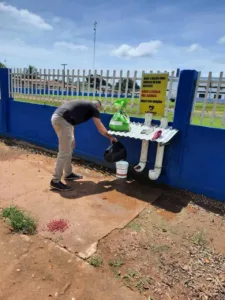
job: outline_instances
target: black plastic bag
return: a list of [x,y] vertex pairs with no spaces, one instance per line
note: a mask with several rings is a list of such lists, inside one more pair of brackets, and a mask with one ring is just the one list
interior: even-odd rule
[[127,152],[126,149],[121,142],[117,141],[117,142],[112,143],[106,150],[104,154],[104,159],[109,163],[114,163],[122,160],[126,160],[127,156]]

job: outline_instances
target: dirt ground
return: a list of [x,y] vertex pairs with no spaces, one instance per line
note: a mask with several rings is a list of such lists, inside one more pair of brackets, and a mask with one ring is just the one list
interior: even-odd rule
[[[44,186],[53,166],[54,158],[39,153],[35,150],[26,150],[0,142],[0,185],[1,189],[0,204],[1,208],[14,203],[23,207],[35,215],[39,221],[38,235],[30,236],[12,234],[4,222],[0,219],[0,299],[9,300],[37,299],[94,300],[130,300],[165,300],[169,299],[180,300],[196,299],[225,300],[225,206],[221,203],[185,192],[164,188],[142,186],[131,182],[121,183],[103,169],[93,171],[94,165],[76,164],[76,169],[85,176],[89,184],[75,182],[75,190],[81,189],[81,195],[76,192],[62,196],[51,192]],[[70,229],[62,235],[48,235],[43,228],[50,216],[45,210],[52,210],[52,216],[62,217],[72,220]],[[26,174],[16,174],[13,168],[19,164]],[[22,188],[15,183],[21,177]],[[103,261],[98,267],[92,262]],[[26,201],[21,199],[22,195],[27,195]],[[40,203],[38,209],[34,202]],[[32,170],[36,170],[36,179],[34,174]],[[27,178],[34,178],[30,182]]]
[[[160,300],[167,299],[191,299],[189,300],[202,299],[220,300],[225,299],[225,241],[224,236],[225,232],[224,219],[223,215],[219,215],[204,209],[190,202],[184,207],[181,198],[177,196],[173,192],[164,194],[155,204],[156,206],[149,205],[140,215],[125,228],[121,230],[116,230],[100,242],[98,249],[98,255],[102,257],[105,262],[103,269],[107,274],[112,273],[122,283],[132,290],[137,291],[148,299]],[[181,208],[175,213],[164,209],[165,202],[167,208]]]

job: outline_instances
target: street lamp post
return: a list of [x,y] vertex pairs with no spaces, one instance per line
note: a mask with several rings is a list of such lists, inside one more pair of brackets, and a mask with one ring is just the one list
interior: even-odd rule
[[96,28],[97,30],[96,26],[97,28],[97,22],[95,21],[93,25],[94,25],[94,42],[93,57],[93,72],[95,72],[95,62],[96,48]]
[[63,77],[64,87],[65,89],[65,68],[67,64],[60,64],[64,67],[63,72]]

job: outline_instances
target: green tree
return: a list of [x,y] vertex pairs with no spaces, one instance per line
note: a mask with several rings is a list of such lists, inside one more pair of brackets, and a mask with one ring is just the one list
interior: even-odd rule
[[[126,87],[127,79],[125,78],[121,80],[121,91],[123,91],[123,93],[126,89]],[[128,90],[132,90],[133,88],[134,81],[133,80],[129,78],[128,81]],[[115,85],[115,90],[119,90],[119,86],[120,82],[119,80]],[[140,87],[136,81],[135,83],[135,90],[139,90],[140,88]]]
[[39,72],[38,74],[37,68],[31,65],[29,65],[25,72],[25,74],[26,78],[33,79],[31,78],[35,79],[39,77]]
[[[94,76],[92,73],[90,76],[89,74],[86,78],[86,80],[88,83],[90,78],[90,87],[94,88]],[[100,88],[101,77],[100,75],[96,75],[96,81],[95,88],[98,89]],[[106,81],[103,77],[102,79],[102,86],[105,86],[107,82]]]
[[7,68],[6,64],[0,62],[0,68]]

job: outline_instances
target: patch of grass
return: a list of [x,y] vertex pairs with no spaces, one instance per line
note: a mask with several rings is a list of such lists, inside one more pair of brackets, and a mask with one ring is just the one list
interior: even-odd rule
[[138,273],[134,270],[128,270],[128,273],[126,274],[122,277],[123,281],[123,284],[133,290],[135,288],[139,291],[140,295],[144,290],[148,290],[150,285],[152,284],[154,280],[149,276],[145,276],[143,277]]
[[125,286],[130,287],[131,287],[131,283],[133,279],[137,276],[137,272],[133,270],[128,270],[128,273],[123,276],[123,282]]
[[161,252],[159,253],[163,252],[167,252],[172,248],[168,245],[161,245],[157,246],[151,246],[151,250],[154,252]]
[[27,214],[17,207],[15,206],[9,206],[11,207],[4,208],[2,211],[2,216],[5,220],[11,227],[13,232],[17,232],[25,234],[35,234],[37,226],[35,220],[31,215]]
[[202,231],[197,232],[193,238],[193,243],[196,245],[204,247],[208,242],[206,236],[204,229],[200,230]]
[[110,260],[109,263],[108,263],[111,268],[112,268],[115,275],[117,279],[119,279],[121,274],[121,273],[118,269],[124,264],[123,260],[120,258],[118,258],[114,260]]
[[[40,105],[45,105],[50,106],[57,107],[64,103],[67,100],[64,98],[65,99],[61,98],[56,99],[52,98],[51,100],[48,98],[41,97],[41,98],[34,99],[16,98],[14,99],[15,101],[28,103]],[[135,108],[129,109],[128,108],[127,113],[132,117],[144,118],[145,117],[144,113],[143,115],[141,115],[138,113],[138,109],[134,107]],[[113,106],[111,109],[111,103],[110,105],[106,105],[104,112],[111,114],[115,113],[118,110]],[[86,100],[91,100],[89,101],[95,100],[90,95],[89,99],[88,98],[88,96],[83,96],[85,97],[79,96],[78,99]],[[172,121],[172,113],[170,118],[170,116],[169,115],[169,120]],[[70,100],[74,100],[78,98],[69,98]],[[97,97],[96,97],[96,99],[103,100]],[[104,110],[100,111],[103,112],[103,111]]]
[[125,286],[130,287],[131,277],[127,274],[126,273],[123,277],[123,282]]
[[103,261],[101,257],[99,256],[94,256],[89,259],[89,264],[93,266],[94,267],[100,267],[103,263]]
[[136,288],[137,288],[140,294],[145,290],[149,288],[148,286],[151,282],[151,279],[149,278],[141,278],[137,284],[136,283]]
[[133,229],[134,231],[139,232],[141,231],[141,225],[135,222],[132,222],[127,226]]
[[133,277],[137,276],[137,272],[134,270],[129,270],[128,272],[128,276],[132,278],[135,278]]
[[115,269],[114,268],[114,272],[116,279],[119,279],[121,274],[121,272],[119,270]]
[[114,267],[112,268],[117,268],[121,267],[124,263],[121,258],[117,258],[119,259],[111,260],[109,262],[109,266]]

